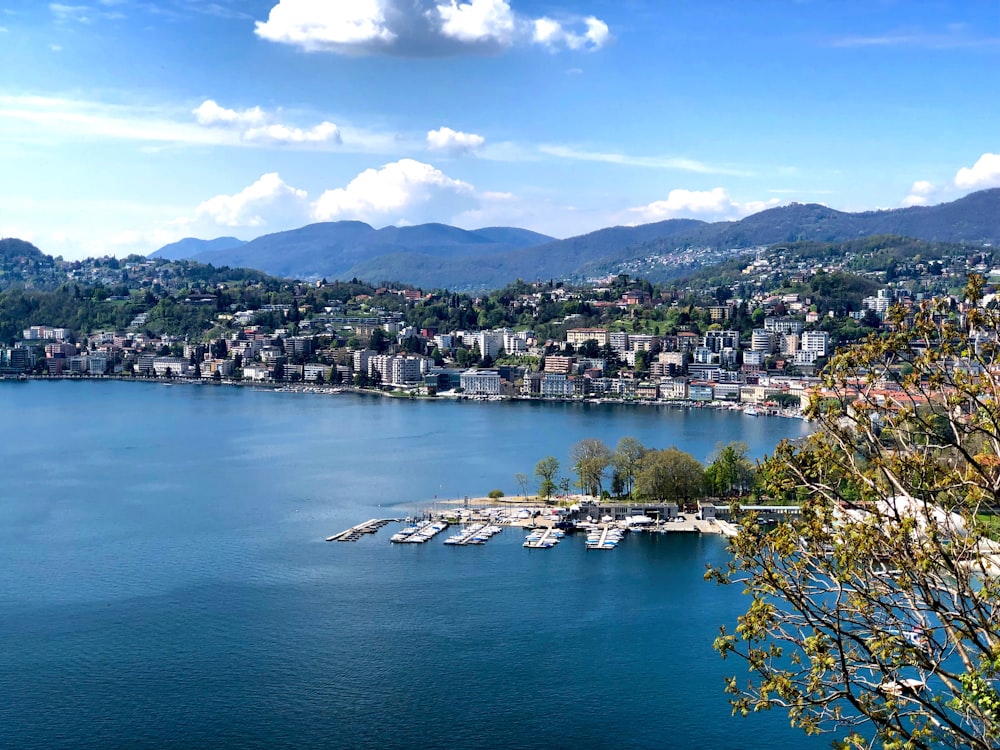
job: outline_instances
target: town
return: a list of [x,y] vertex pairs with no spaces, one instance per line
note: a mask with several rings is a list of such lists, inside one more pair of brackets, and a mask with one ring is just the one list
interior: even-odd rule
[[[816,374],[837,346],[852,343],[881,328],[892,305],[909,308],[926,297],[951,293],[971,271],[988,273],[992,254],[962,248],[925,261],[926,244],[900,238],[874,238],[861,243],[827,247],[813,243],[745,252],[678,283],[657,285],[621,274],[586,284],[517,281],[501,290],[477,296],[413,289],[404,284],[369,285],[358,281],[288,282],[253,272],[131,256],[64,263],[44,256],[25,242],[20,263],[7,261],[7,270],[25,267],[32,252],[36,274],[57,291],[8,290],[3,302],[44,309],[38,298],[48,295],[48,308],[63,311],[61,320],[24,317],[24,327],[0,351],[0,367],[5,376],[158,378],[176,380],[370,389],[398,395],[485,398],[605,399],[727,406],[757,413],[797,414],[819,382]],[[69,327],[68,320],[90,321],[87,330]]]

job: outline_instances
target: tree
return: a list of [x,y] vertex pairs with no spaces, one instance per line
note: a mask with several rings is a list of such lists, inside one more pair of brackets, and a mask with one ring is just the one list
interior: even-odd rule
[[635,476],[640,461],[646,450],[637,439],[627,436],[620,439],[612,458],[616,480],[621,481],[621,489],[631,498],[635,480]]
[[577,474],[579,488],[586,494],[594,496],[600,496],[603,488],[603,476],[612,459],[612,451],[601,441],[594,438],[588,438],[579,442],[572,447],[570,454],[573,466],[573,471]]
[[663,501],[687,503],[701,496],[704,490],[704,470],[700,462],[691,455],[676,448],[669,448],[665,450],[654,450],[646,452],[639,461],[635,481],[635,492],[644,502]]
[[536,465],[534,472],[539,481],[539,496],[546,498],[550,497],[556,489],[555,480],[559,470],[559,462],[555,457],[547,456],[539,461]]
[[833,357],[824,374],[824,392],[816,394],[807,412],[820,428],[803,444],[782,443],[762,468],[767,492],[802,496],[801,519],[767,532],[750,517],[732,544],[733,560],[726,569],[709,572],[718,582],[740,584],[751,600],[734,633],[724,630],[714,644],[721,655],[743,657],[751,668],[749,682],[728,681],[734,711],[742,713],[775,707],[786,710],[793,724],[809,733],[837,732],[844,746],[902,748],[997,748],[1000,738],[1000,570],[984,514],[997,509],[1000,492],[1000,310],[981,307],[983,280],[973,275],[961,316],[942,300],[925,301],[911,314],[895,308],[887,318],[887,331]]
[[745,494],[752,486],[754,474],[754,466],[746,456],[749,450],[747,443],[739,441],[717,446],[705,471],[705,476],[708,490],[715,496],[724,497],[731,497]]
[[385,353],[389,347],[389,341],[387,333],[383,328],[375,328],[371,334],[369,342],[369,347],[374,350],[379,354]]
[[528,476],[523,473],[515,473],[515,480],[517,484],[521,491],[521,496],[525,498],[528,494]]

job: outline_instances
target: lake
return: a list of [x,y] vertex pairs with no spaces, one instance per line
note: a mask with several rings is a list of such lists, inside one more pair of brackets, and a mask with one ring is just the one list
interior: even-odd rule
[[0,382],[0,411],[8,433],[0,446],[3,486],[0,496],[0,746],[25,748],[219,748],[386,747],[789,748],[829,746],[789,729],[782,714],[731,719],[722,677],[740,667],[713,654],[712,637],[747,605],[738,592],[702,581],[705,566],[725,560],[725,543],[714,535],[631,535],[614,552],[587,552],[582,539],[569,537],[552,550],[523,550],[519,531],[509,528],[482,547],[389,544],[393,526],[353,544],[326,544],[323,538],[368,518],[404,515],[440,499],[519,491],[514,474],[530,475],[537,460],[551,454],[566,466],[573,443],[594,436],[613,446],[623,436],[634,436],[648,447],[677,446],[704,461],[719,442],[744,439],[759,458],[784,437],[802,437],[810,428],[800,421],[702,409],[544,403],[436,402],[273,392],[248,388],[117,382]]

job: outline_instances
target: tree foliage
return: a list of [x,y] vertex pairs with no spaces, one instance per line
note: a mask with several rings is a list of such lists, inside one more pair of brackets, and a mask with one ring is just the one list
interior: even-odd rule
[[652,450],[645,453],[639,461],[635,482],[635,492],[641,500],[648,502],[664,501],[686,503],[701,497],[704,491],[704,470],[701,463],[691,455],[676,448],[670,448],[663,450]]
[[765,489],[774,494],[803,496],[802,518],[769,532],[751,521],[733,542],[734,559],[727,569],[709,572],[718,581],[742,585],[751,599],[733,634],[724,629],[715,644],[722,655],[743,657],[751,670],[748,682],[732,677],[727,686],[736,713],[781,707],[807,733],[834,732],[843,746],[901,748],[996,748],[1000,743],[1000,551],[980,518],[1000,502],[1000,312],[981,306],[983,279],[971,276],[965,309],[956,312],[937,300],[925,302],[909,316],[898,308],[890,315],[891,332],[833,357],[809,412],[821,429],[802,445],[782,444],[763,467]]
[[539,496],[546,498],[550,497],[556,491],[556,479],[559,469],[559,462],[554,456],[547,456],[537,462],[534,471],[536,477],[539,481]]
[[739,441],[722,445],[718,445],[705,471],[706,484],[709,492],[718,497],[732,497],[742,495],[748,492],[753,484],[755,471],[753,463],[746,457],[750,447],[744,442]]
[[602,492],[604,475],[612,460],[612,452],[601,440],[594,438],[586,438],[573,446],[570,455],[574,472],[578,478],[578,485],[583,493],[595,496],[600,496]]
[[620,483],[622,490],[631,498],[635,482],[635,478],[639,463],[646,450],[640,441],[632,437],[626,436],[619,440],[612,458],[612,464],[614,468],[615,477]]

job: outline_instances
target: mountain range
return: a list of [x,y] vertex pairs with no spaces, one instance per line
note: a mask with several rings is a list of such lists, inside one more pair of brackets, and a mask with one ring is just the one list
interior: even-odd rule
[[724,251],[806,240],[838,242],[874,235],[901,235],[934,242],[961,242],[980,246],[1000,243],[1000,187],[973,193],[948,204],[856,213],[840,212],[818,204],[795,204],[769,209],[737,221],[711,222],[680,218],[632,227],[613,227],[561,240],[527,230],[509,227],[491,227],[469,231],[440,223],[378,229],[357,221],[320,223],[262,236],[247,243],[228,236],[212,240],[186,239],[159,249],[152,256],[253,268],[281,277],[308,279],[349,279],[355,277],[373,282],[402,281],[423,287],[474,290],[497,288],[516,279],[578,279],[615,273],[625,264],[634,269],[647,259],[660,275],[680,275],[692,270],[691,249]]

